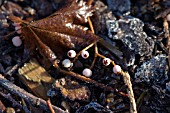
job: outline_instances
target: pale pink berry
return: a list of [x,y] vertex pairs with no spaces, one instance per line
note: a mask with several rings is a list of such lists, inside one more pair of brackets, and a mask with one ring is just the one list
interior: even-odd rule
[[21,26],[15,26],[15,29],[18,34],[21,34]]
[[17,27],[15,26],[20,26],[20,24],[18,23],[13,23],[13,26]]
[[89,56],[89,52],[87,51],[83,51],[82,50],[81,55],[84,59],[87,59]]
[[72,67],[73,64],[72,63],[69,59],[64,59],[62,62],[63,67],[67,68]]
[[92,75],[92,71],[88,68],[85,68],[82,73],[84,76],[89,77]]
[[121,67],[119,65],[115,65],[113,68],[113,72],[116,74],[122,73],[121,72]]
[[168,19],[166,20],[170,22],[170,14],[168,14],[166,18]]
[[12,38],[12,42],[14,46],[18,47],[21,46],[22,42],[22,41],[19,36],[16,36]]
[[76,56],[76,52],[74,50],[70,50],[67,52],[67,56],[71,58],[74,58]]
[[103,60],[103,64],[106,66],[108,66],[110,64],[111,60],[108,58],[104,58]]
[[21,27],[20,23],[13,23],[13,26],[15,26],[15,29],[18,34],[21,34],[21,29],[20,31]]

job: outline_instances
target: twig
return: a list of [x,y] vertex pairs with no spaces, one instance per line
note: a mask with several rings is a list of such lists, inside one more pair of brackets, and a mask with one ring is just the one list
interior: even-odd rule
[[114,92],[114,91],[119,94],[123,96],[127,96],[128,95],[122,92],[120,92],[116,89],[111,88],[113,87],[107,86],[94,80],[81,75],[73,72],[71,71],[67,71],[62,69],[58,66],[57,62],[53,62],[53,66],[57,69],[58,69],[58,71],[65,75],[71,76],[75,78],[83,81],[89,83],[93,84],[98,87],[105,89],[106,91],[110,91]]
[[10,69],[6,71],[6,74],[11,76],[14,71],[18,69],[21,64],[22,63],[19,63],[15,65]]
[[122,73],[121,73],[123,77],[125,85],[127,85],[127,91],[130,102],[130,113],[137,113],[136,103],[134,97],[134,95],[131,82],[130,79],[130,74],[129,76],[128,72],[123,72],[122,70]]
[[[98,53],[97,52],[97,56],[98,56],[104,59],[105,58],[107,58],[105,56]],[[116,65],[114,61],[112,59],[111,61],[112,65],[115,66]]]
[[[96,61],[97,55],[96,53],[98,53],[97,43],[95,43],[95,52],[94,59],[91,65],[90,69],[92,69],[93,68]],[[88,22],[92,33],[94,34],[95,33],[92,22],[89,16],[88,18]],[[93,1],[94,0],[88,0],[87,5],[91,5]]]
[[0,94],[0,95],[12,102],[12,106],[15,107],[20,108],[18,109],[24,110],[25,113],[31,113],[26,106],[23,106],[14,100],[11,96],[12,95],[2,93],[1,91]]
[[137,103],[137,110],[139,111],[141,105],[143,101],[145,96],[146,96],[148,92],[148,88],[147,90],[143,91],[137,100],[136,105]]
[[93,43],[89,45],[79,52],[73,60],[72,62],[75,62],[81,54],[81,52],[86,50],[92,47],[96,42]]
[[[64,70],[59,67],[58,63],[54,61],[53,64],[53,66],[57,69],[58,69],[59,72],[65,75],[71,76],[75,78],[83,81],[89,83],[93,84],[98,87],[105,89],[106,91],[110,91],[114,92],[114,91],[120,94],[122,93],[119,93],[117,89],[113,89],[112,87],[108,86],[107,86],[104,84],[98,82],[94,80],[81,75],[73,72],[71,71]],[[123,95],[125,95],[124,93]]]
[[94,0],[88,0],[87,5],[91,5],[93,1]]
[[112,88],[113,87],[107,86],[105,85],[96,81],[81,75],[73,72],[71,71],[67,71],[62,69],[58,66],[57,61],[56,63],[54,60],[53,65],[56,69],[58,69],[59,72],[65,75],[68,75],[83,81],[89,83],[93,84],[98,87],[102,88],[108,91],[115,91],[118,92]]
[[55,113],[54,108],[53,110],[52,105],[49,97],[48,100],[46,102],[51,112],[51,113]]
[[170,11],[170,8],[169,8],[164,11],[158,14],[155,18],[156,19],[158,19],[162,17],[166,17],[168,13],[169,15]]
[[165,33],[165,37],[168,38],[168,61],[170,67],[170,38],[169,27],[168,22],[166,17],[163,17],[164,22],[163,23]]
[[123,53],[117,49],[109,43],[104,40],[103,38],[98,38],[100,39],[98,43],[104,47],[109,51],[115,56],[119,59],[123,59],[120,57],[123,56]]
[[91,70],[93,68],[97,58],[98,49],[97,46],[97,42],[95,45],[95,53],[93,61],[90,67]]
[[[18,96],[22,98],[28,103],[41,109],[47,111],[49,111],[48,104],[47,106],[46,101],[33,95],[29,93],[17,86],[12,83],[6,79],[0,74],[0,86],[1,86],[12,93],[13,94]],[[56,113],[67,113],[67,112],[58,107],[52,105],[52,106]]]
[[92,33],[95,33],[94,30],[91,19],[90,18],[89,16],[88,18],[88,22]]
[[167,17],[163,17],[164,22],[163,23],[165,34],[165,38],[168,38],[169,36],[169,29],[168,22],[166,18]]
[[29,59],[29,56],[26,57],[19,63],[13,66],[8,70],[5,72],[6,74],[11,76],[14,72],[15,71],[24,63]]
[[73,72],[60,69],[61,70],[59,70],[62,74],[71,76],[86,82],[89,83],[91,83],[98,87],[99,87],[108,91],[115,91],[112,87],[108,86],[105,85],[96,81],[81,75]]
[[0,113],[4,113],[4,112],[6,108],[2,101],[0,99]]

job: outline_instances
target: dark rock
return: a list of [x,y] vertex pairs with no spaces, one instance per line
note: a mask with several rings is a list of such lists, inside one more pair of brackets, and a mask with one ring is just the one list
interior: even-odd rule
[[0,73],[3,73],[4,75],[5,71],[5,70],[2,64],[0,62]]
[[[128,66],[130,66],[134,64],[136,60],[138,60],[137,62],[141,62],[140,61],[142,57],[146,57],[151,56],[154,46],[154,40],[150,37],[148,37],[146,33],[143,30],[144,23],[140,20],[138,18],[134,18],[134,17],[129,16],[118,20],[113,19],[109,20],[106,21],[106,23],[108,31],[108,36],[115,41],[116,40],[118,40],[122,42],[124,44],[118,44],[121,49],[123,52],[126,59],[126,63],[124,63]],[[137,59],[136,58],[136,56],[139,56],[139,59]]]
[[143,63],[140,67],[139,69],[138,67],[136,74],[135,72],[135,77],[136,81],[141,82],[151,83],[155,84],[162,83],[160,84],[165,84],[165,80],[169,79],[168,78],[167,73],[167,69],[166,65],[167,65],[166,57],[167,59],[166,55],[162,54],[163,55],[158,55],[154,57],[148,61]]
[[2,62],[7,65],[10,66],[12,62],[12,57],[9,55],[4,55],[2,58]]
[[94,5],[96,9],[96,12],[95,10],[94,15],[92,19],[94,28],[96,33],[99,34],[99,33],[101,34],[105,34],[107,28],[106,25],[106,21],[109,20],[116,19],[112,13],[111,10],[109,10],[107,6],[102,2],[98,0],[99,1],[96,1]]
[[140,56],[144,56],[144,55],[148,56],[151,55],[154,47],[154,42],[152,38],[147,36],[147,35],[143,30],[144,23],[140,20],[137,18],[131,17],[126,18],[117,20],[109,20],[105,22],[107,23],[108,35],[109,37],[117,40],[121,40],[130,50],[135,52],[135,54],[139,54]]
[[102,113],[114,113],[112,111],[104,107],[96,102],[90,102],[90,103],[86,105],[79,108],[76,112],[77,113],[81,113],[92,112],[95,113],[93,112],[97,113],[95,112],[99,113],[101,112]]
[[170,82],[167,82],[166,85],[166,91],[167,89],[170,93]]
[[131,3],[130,0],[107,0],[108,5],[110,9],[114,12],[118,12],[123,13],[129,12],[131,7]]

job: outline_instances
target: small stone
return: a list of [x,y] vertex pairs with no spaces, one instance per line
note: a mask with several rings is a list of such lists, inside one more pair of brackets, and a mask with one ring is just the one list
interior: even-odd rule
[[12,41],[13,45],[17,47],[21,46],[22,42],[22,41],[19,36],[14,36],[16,37],[13,37]]

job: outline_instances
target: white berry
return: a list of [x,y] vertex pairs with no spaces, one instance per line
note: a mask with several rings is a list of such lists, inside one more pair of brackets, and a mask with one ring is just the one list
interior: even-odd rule
[[106,66],[108,66],[110,64],[111,60],[108,58],[104,58],[103,60],[103,64]]
[[170,22],[170,14],[168,14],[166,18],[168,19],[166,20]]
[[12,38],[12,42],[14,46],[18,47],[21,46],[22,42],[22,41],[19,36],[16,36]]
[[89,56],[89,52],[87,51],[82,51],[81,54],[82,58],[87,59]]
[[15,26],[15,29],[18,34],[21,34],[21,26]]
[[92,71],[88,68],[85,68],[82,73],[84,76],[89,77],[92,75]]
[[72,66],[73,65],[71,61],[68,59],[64,59],[62,62],[63,67],[68,68]]
[[20,23],[13,23],[13,26],[17,27],[15,26],[20,26]]
[[121,72],[121,67],[119,65],[115,65],[113,68],[113,72],[116,74],[122,73]]
[[67,56],[71,58],[74,58],[76,56],[76,52],[74,50],[70,50],[67,52]]

